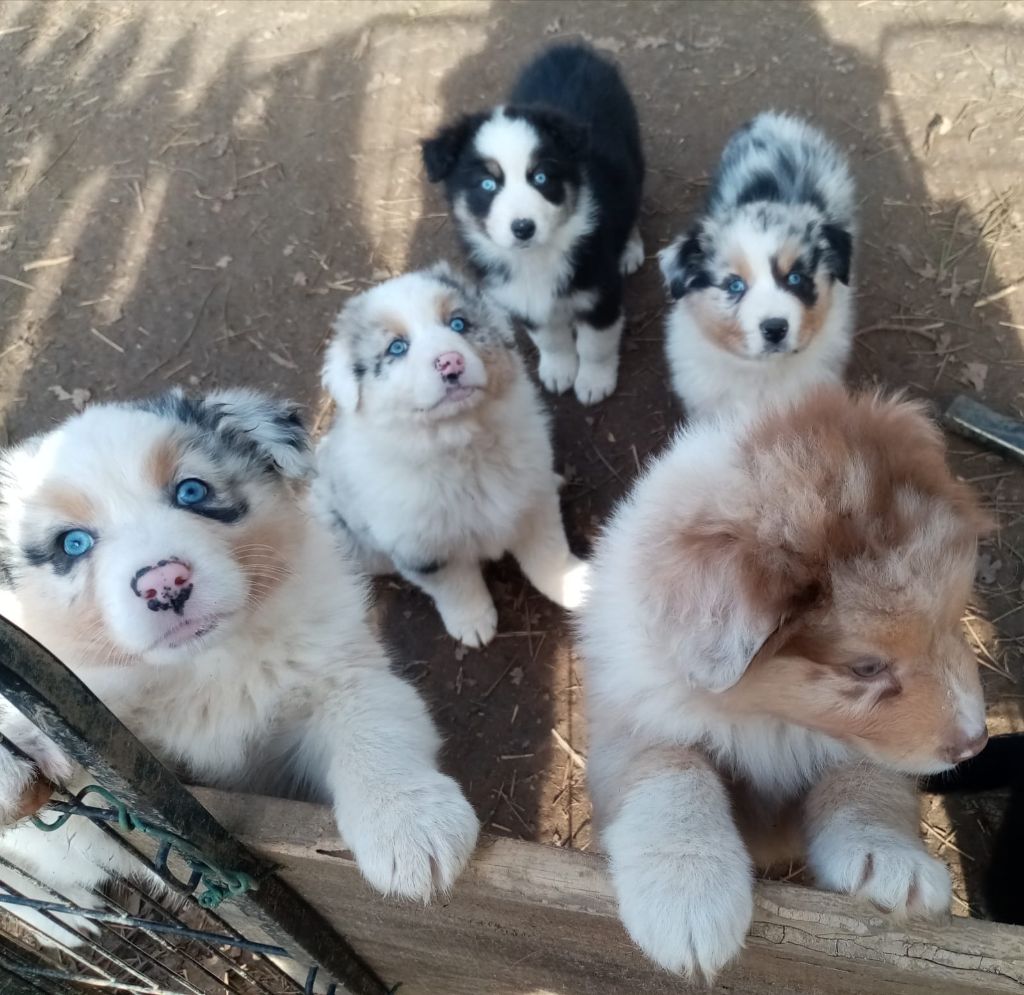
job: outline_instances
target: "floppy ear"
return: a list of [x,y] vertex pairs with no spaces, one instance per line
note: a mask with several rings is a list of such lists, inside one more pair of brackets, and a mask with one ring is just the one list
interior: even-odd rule
[[204,399],[203,405],[210,412],[213,430],[246,440],[254,456],[268,468],[288,478],[301,479],[311,474],[312,466],[309,436],[300,418],[298,406],[291,401],[274,398],[254,390],[239,388],[213,392]]
[[477,113],[464,116],[452,124],[444,127],[432,138],[421,140],[421,154],[428,178],[431,183],[436,183],[446,179],[451,175],[467,142],[487,116],[481,113]]
[[852,234],[842,226],[831,224],[826,224],[822,227],[821,236],[826,250],[824,259],[826,268],[833,277],[845,285],[849,284],[852,253]]
[[560,112],[552,109],[542,108],[540,109],[531,109],[529,118],[541,132],[546,137],[571,158],[579,158],[587,152],[590,144],[589,128],[570,119]]
[[338,315],[333,324],[334,336],[326,352],[322,374],[322,383],[342,413],[357,412],[361,397],[361,383],[367,368],[355,359],[351,347],[354,319],[351,302]]
[[658,253],[659,263],[666,287],[673,299],[678,300],[692,291],[704,288],[710,285],[710,277],[705,269],[706,261],[700,242],[702,231],[698,225]]
[[[738,683],[757,653],[776,648],[779,634],[792,632],[792,625],[820,598],[821,588],[813,571],[805,566],[796,553],[765,546],[757,534],[757,524],[731,520],[713,511],[686,513],[682,521],[674,511],[680,505],[678,488],[668,488],[646,508],[640,528],[633,537],[633,584],[645,592],[646,629],[659,647],[693,686],[720,693]],[[706,494],[699,496],[700,503],[712,502],[717,491],[744,485],[742,480],[727,477],[707,481]]]

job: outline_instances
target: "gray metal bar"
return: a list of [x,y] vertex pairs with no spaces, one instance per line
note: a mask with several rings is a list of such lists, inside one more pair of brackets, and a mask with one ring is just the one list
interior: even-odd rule
[[949,406],[943,418],[944,424],[956,433],[994,449],[1003,455],[1024,462],[1024,423],[994,411],[976,400],[959,394]]
[[241,911],[250,925],[288,951],[292,960],[320,965],[324,976],[332,976],[354,995],[388,995],[389,989],[326,920],[267,867],[237,842],[71,671],[35,640],[5,619],[0,619],[0,691],[11,704],[144,819],[186,837],[219,865],[252,874],[259,882],[258,889],[229,900]]

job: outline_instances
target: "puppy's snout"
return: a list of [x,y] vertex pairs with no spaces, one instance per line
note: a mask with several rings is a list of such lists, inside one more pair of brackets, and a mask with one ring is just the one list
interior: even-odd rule
[[532,219],[520,218],[512,221],[511,228],[513,234],[519,241],[526,241],[533,237],[536,231],[536,224]]
[[454,382],[461,376],[465,369],[465,360],[462,354],[456,351],[451,351],[440,355],[435,362],[435,367],[445,381]]
[[769,344],[776,345],[782,342],[788,333],[789,329],[789,324],[787,319],[781,318],[771,318],[763,320],[760,324],[760,328],[765,341]]
[[954,740],[944,749],[944,758],[950,762],[957,763],[970,759],[980,753],[987,743],[989,737],[987,729],[983,727],[980,732],[960,730]]
[[184,605],[193,591],[192,572],[190,565],[175,556],[141,568],[136,573],[131,582],[131,587],[136,596],[143,600],[151,611],[173,610],[177,614],[181,614]]

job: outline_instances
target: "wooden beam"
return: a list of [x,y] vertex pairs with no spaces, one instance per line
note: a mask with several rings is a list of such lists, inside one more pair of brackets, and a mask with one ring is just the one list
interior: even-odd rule
[[[365,885],[338,835],[329,809],[312,804],[194,789],[200,801],[247,846],[278,866],[280,875],[337,928],[389,984],[402,982],[401,995],[617,995],[708,992],[708,987],[690,986],[656,968],[632,945],[618,921],[614,901],[601,856],[505,839],[486,838],[448,901],[425,906],[380,899]],[[971,919],[900,923],[853,898],[767,881],[759,885],[753,926],[744,955],[709,990],[726,995],[785,995],[791,993],[938,995],[965,993],[1024,992],[1024,929]]]

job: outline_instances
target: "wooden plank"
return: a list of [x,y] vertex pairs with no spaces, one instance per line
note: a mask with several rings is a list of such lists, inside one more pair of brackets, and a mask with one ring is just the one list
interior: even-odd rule
[[851,898],[775,882],[759,884],[754,923],[744,956],[710,988],[688,985],[654,967],[632,945],[617,920],[615,904],[601,856],[505,839],[486,838],[447,903],[424,906],[379,899],[363,882],[334,825],[330,810],[317,805],[194,789],[201,802],[247,846],[279,866],[281,875],[343,933],[388,983],[402,982],[401,995],[625,995],[715,991],[724,995],[785,995],[789,993],[855,995],[885,991],[913,995],[1024,992],[1024,929],[962,918],[936,923],[916,921],[902,924]]

